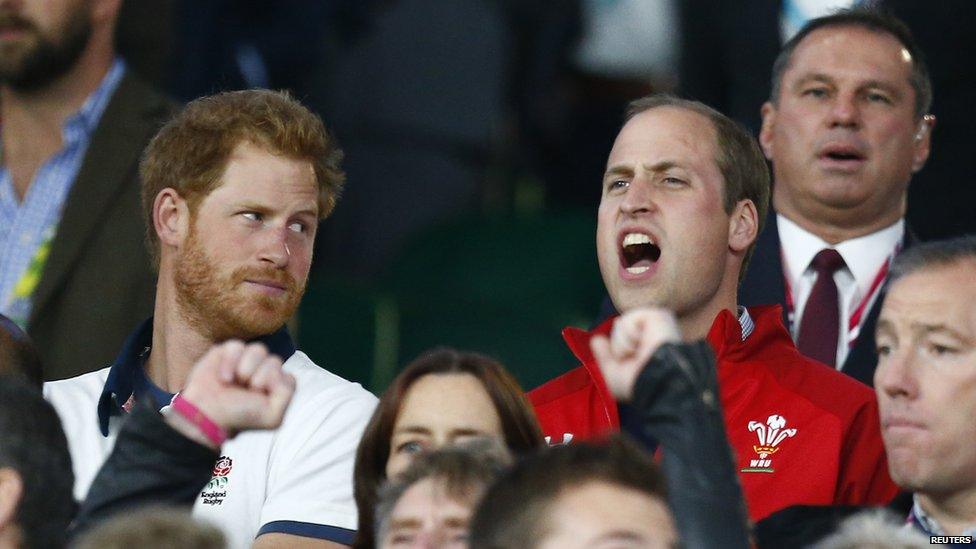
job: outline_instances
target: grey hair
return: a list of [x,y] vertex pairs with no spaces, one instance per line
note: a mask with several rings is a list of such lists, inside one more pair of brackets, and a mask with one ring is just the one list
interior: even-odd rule
[[889,284],[893,283],[899,279],[919,271],[954,265],[964,261],[976,261],[976,233],[964,236],[945,240],[934,241],[912,246],[897,256],[892,265],[889,277]]
[[815,549],[919,549],[931,547],[928,537],[906,525],[891,511],[884,509],[874,509],[853,516],[843,521],[836,532],[811,547]]
[[376,544],[380,544],[388,528],[394,507],[403,495],[414,485],[426,479],[435,479],[443,481],[449,496],[460,498],[468,497],[474,493],[479,493],[501,475],[511,462],[511,454],[493,439],[487,439],[439,450],[419,457],[402,473],[381,486],[376,507]]

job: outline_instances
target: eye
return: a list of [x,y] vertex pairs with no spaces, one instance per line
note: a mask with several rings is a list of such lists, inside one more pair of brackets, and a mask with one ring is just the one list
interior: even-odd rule
[[828,96],[828,92],[827,88],[821,87],[816,87],[812,88],[808,88],[803,91],[801,95],[816,98],[825,98]]
[[886,95],[882,93],[878,92],[870,92],[866,95],[869,102],[877,103],[890,104],[892,103],[891,99]]
[[419,453],[425,450],[424,444],[419,441],[407,441],[397,446],[395,451],[398,453],[413,454]]
[[606,188],[608,193],[619,191],[625,189],[629,186],[629,181],[622,179],[616,179],[609,182]]
[[390,543],[395,546],[398,545],[407,545],[411,544],[414,540],[414,535],[410,533],[398,533],[391,536]]
[[688,184],[685,180],[672,176],[668,176],[663,179],[663,181],[666,185],[675,186],[684,186]]
[[306,224],[302,222],[293,222],[287,227],[293,232],[300,233],[304,233],[308,231],[308,228]]
[[926,345],[926,350],[930,355],[937,356],[943,356],[955,354],[957,351],[955,348],[937,343],[930,343]]
[[240,214],[246,219],[255,222],[262,222],[264,218],[262,213],[251,211],[245,211]]
[[879,344],[876,348],[876,352],[879,357],[884,357],[888,356],[891,352],[891,347],[888,345]]

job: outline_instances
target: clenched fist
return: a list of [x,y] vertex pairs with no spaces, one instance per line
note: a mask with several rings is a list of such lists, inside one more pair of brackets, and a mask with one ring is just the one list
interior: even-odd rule
[[617,319],[609,338],[599,335],[592,338],[591,349],[610,391],[618,401],[627,402],[632,398],[636,379],[645,365],[662,344],[670,342],[680,342],[681,335],[673,313],[667,309],[655,308],[639,308],[626,313]]
[[[271,429],[279,426],[295,390],[295,378],[282,369],[282,360],[275,355],[270,354],[263,344],[257,343],[245,344],[234,339],[213,347],[196,363],[188,378],[185,389],[181,393],[182,397],[194,405],[231,437],[242,431],[252,429]],[[184,435],[203,444],[213,447],[213,443],[194,425],[177,414],[170,411],[166,416],[167,422]]]

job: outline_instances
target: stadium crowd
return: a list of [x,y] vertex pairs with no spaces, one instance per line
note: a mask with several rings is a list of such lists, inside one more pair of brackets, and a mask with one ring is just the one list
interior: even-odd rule
[[[606,294],[604,313],[589,330],[567,327],[562,334],[571,356],[560,375],[527,392],[504,364],[479,350],[433,347],[402,368],[379,395],[330,371],[296,345],[290,325],[310,284],[319,223],[344,208],[345,160],[355,165],[370,136],[354,133],[345,155],[329,122],[290,92],[257,88],[211,93],[179,105],[134,72],[116,49],[121,0],[0,0],[0,549],[79,547],[347,547],[368,548],[879,547],[966,546],[976,532],[976,234],[922,241],[907,223],[911,180],[937,152],[934,106],[939,97],[923,51],[904,22],[872,3],[828,11],[828,2],[784,2],[783,34],[756,134],[723,112],[729,107],[657,91],[630,96],[597,180],[596,260]],[[354,246],[369,248],[371,233],[412,229],[416,219],[387,220],[376,212],[396,203],[364,201],[344,216],[372,226]],[[608,36],[592,37],[580,65],[597,71]],[[402,235],[379,241],[355,272],[372,270],[381,248],[396,248]],[[435,146],[441,138],[431,133],[412,145]],[[659,51],[658,73],[673,55]]]

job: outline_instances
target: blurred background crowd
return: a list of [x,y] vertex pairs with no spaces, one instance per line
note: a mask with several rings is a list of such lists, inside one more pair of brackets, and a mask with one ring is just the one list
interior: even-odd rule
[[[671,91],[706,102],[758,132],[760,104],[768,98],[770,68],[782,42],[807,20],[851,1],[561,0],[318,0],[284,2],[217,0],[143,0],[124,3],[117,28],[118,49],[132,70],[181,103],[215,91],[256,87],[286,89],[320,114],[346,153],[347,188],[334,215],[321,226],[310,285],[297,320],[299,344],[320,364],[375,391],[383,390],[402,364],[436,343],[479,349],[505,362],[525,387],[532,387],[551,377],[572,359],[556,336],[539,338],[565,325],[591,325],[603,295],[592,243],[600,177],[626,102],[652,91]],[[937,122],[930,161],[911,183],[908,225],[923,240],[974,232],[976,188],[968,183],[975,165],[971,127],[976,115],[968,94],[976,80],[974,25],[976,6],[965,0],[940,1],[888,0],[882,4],[910,26],[931,66]]]

